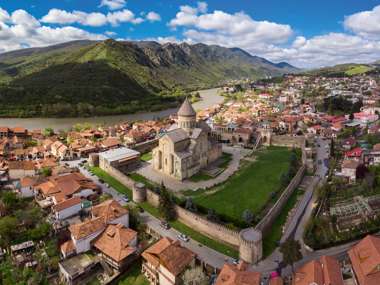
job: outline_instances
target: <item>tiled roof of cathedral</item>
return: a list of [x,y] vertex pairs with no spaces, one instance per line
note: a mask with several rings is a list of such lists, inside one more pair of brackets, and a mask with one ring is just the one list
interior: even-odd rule
[[178,116],[182,116],[187,117],[196,116],[196,113],[189,100],[186,98],[179,110],[177,114]]

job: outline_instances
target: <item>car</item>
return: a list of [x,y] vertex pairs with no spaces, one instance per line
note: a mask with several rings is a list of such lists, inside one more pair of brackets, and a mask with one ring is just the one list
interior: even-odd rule
[[176,237],[180,240],[184,241],[185,242],[189,242],[190,239],[189,238],[187,235],[180,233],[182,234],[180,234]]
[[238,265],[239,264],[239,260],[237,259],[233,259],[232,262],[234,265]]
[[106,188],[107,187],[109,187],[111,186],[107,183],[105,183]]
[[128,197],[126,196],[125,196],[121,199],[125,202],[128,203],[130,201]]
[[322,160],[318,160],[318,163],[319,165],[322,164]]
[[170,227],[169,223],[165,222],[167,221],[162,221],[160,224],[161,227],[166,230],[170,229]]

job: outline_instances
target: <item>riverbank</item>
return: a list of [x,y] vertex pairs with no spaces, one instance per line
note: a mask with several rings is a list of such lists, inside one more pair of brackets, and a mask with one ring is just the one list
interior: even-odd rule
[[[108,126],[127,121],[149,120],[168,117],[179,109],[178,108],[169,108],[164,110],[153,112],[142,112],[138,113],[121,115],[105,116],[67,118],[0,118],[0,126],[14,127],[19,126],[32,130],[37,129],[52,128],[56,130],[65,130],[69,129],[74,125],[78,123],[89,123],[95,125],[104,125]],[[203,110],[223,102],[224,98],[218,94],[218,88],[213,89],[201,90],[199,91],[201,100],[193,104],[193,105],[196,110]]]

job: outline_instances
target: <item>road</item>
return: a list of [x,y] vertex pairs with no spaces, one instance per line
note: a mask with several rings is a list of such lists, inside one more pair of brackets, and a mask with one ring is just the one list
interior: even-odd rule
[[[191,238],[189,242],[181,242],[181,244],[192,251],[197,254],[198,258],[205,263],[215,268],[220,269],[225,262],[233,262],[232,258],[218,252],[201,244]],[[104,183],[100,183],[100,182],[97,176],[92,174],[84,168],[79,166],[80,160],[76,160],[74,161],[65,161],[60,163],[64,164],[67,163],[71,167],[78,167],[83,175],[91,179],[100,186],[103,192],[112,195],[113,199],[117,201],[124,206],[128,204],[124,199],[125,195],[121,194],[111,187],[107,187]],[[143,221],[146,225],[157,233],[161,236],[165,237],[169,237],[176,240],[179,232],[172,228],[166,230],[160,226],[161,221],[155,217],[146,212],[140,214]],[[130,199],[133,197],[129,197]]]
[[[297,204],[297,207],[291,221],[285,230],[280,241],[281,243],[290,238],[300,241],[302,248],[301,250],[304,256],[300,263],[304,263],[318,257],[326,254],[331,255],[335,255],[344,251],[348,248],[343,246],[333,248],[321,251],[309,252],[306,248],[303,241],[304,227],[305,229],[306,224],[311,217],[312,211],[316,204],[317,195],[315,190],[319,185],[325,181],[325,177],[328,171],[328,165],[324,162],[328,160],[329,156],[329,142],[321,139],[322,138],[317,137],[315,142],[316,146],[316,156],[317,164],[315,174],[312,178],[304,179],[300,184],[307,184],[305,192],[300,203]],[[279,251],[277,247],[272,254],[250,269],[261,272],[265,275],[267,275],[278,268],[278,263],[282,261],[282,255]],[[282,271],[291,274],[290,267]],[[321,164],[317,162],[321,160]]]

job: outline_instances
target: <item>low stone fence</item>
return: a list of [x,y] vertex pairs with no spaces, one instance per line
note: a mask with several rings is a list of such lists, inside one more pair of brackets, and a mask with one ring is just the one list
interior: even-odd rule
[[255,229],[261,231],[263,235],[267,234],[274,222],[289,199],[292,194],[299,185],[304,175],[306,170],[306,166],[302,165],[287,187],[273,206],[268,212],[261,220],[256,226]]

